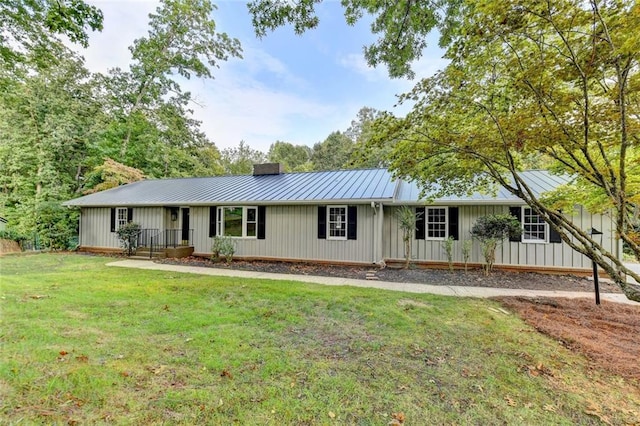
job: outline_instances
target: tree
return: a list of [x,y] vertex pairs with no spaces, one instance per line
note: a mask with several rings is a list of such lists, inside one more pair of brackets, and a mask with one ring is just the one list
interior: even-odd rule
[[101,11],[97,7],[89,5],[81,0],[60,0],[56,1],[38,0],[0,0],[0,64],[0,68],[11,69],[30,58],[32,62],[40,67],[46,67],[57,62],[57,56],[63,48],[56,35],[65,35],[71,42],[78,43],[85,47],[89,44],[87,30],[102,30],[103,16]]
[[[23,80],[7,80],[4,93],[0,101],[0,201],[11,227],[25,234],[68,226],[77,226],[70,218],[68,208],[61,212],[50,206],[71,198],[81,185],[83,172],[88,163],[87,145],[95,142],[102,118],[101,108],[94,98],[95,85],[81,60],[70,54],[58,57],[58,64],[28,76]],[[47,224],[41,222],[45,216],[56,222]]]
[[522,232],[519,221],[515,217],[508,215],[495,214],[479,217],[472,227],[470,232],[472,236],[480,242],[483,256],[485,260],[484,269],[485,275],[489,275],[495,262],[495,252],[498,246],[502,244],[506,238],[520,238]]
[[316,143],[313,148],[313,152],[311,158],[312,166],[313,170],[317,171],[343,169],[348,167],[349,160],[353,151],[354,145],[353,141],[343,133],[337,131],[332,133],[321,143]]
[[268,162],[281,163],[283,166],[285,171],[307,171],[311,168],[310,160],[312,152],[310,147],[303,145],[294,145],[290,143],[278,141],[271,145],[267,155]]
[[[391,2],[384,2],[372,0],[342,0],[346,23],[353,25],[365,16],[372,19],[370,27],[373,34],[379,35],[378,41],[364,48],[364,54],[369,65],[374,67],[380,64],[387,64],[391,77],[414,77],[410,64],[419,58],[427,45],[426,36],[436,27],[442,35],[440,42],[442,46],[447,44],[458,22],[456,18],[463,3],[463,0],[438,0],[422,1],[402,0]],[[248,4],[257,37],[264,37],[270,31],[286,24],[292,24],[296,35],[317,27],[319,20],[315,7],[323,0],[294,0],[290,1],[270,0],[254,0]]]
[[[452,63],[434,77],[423,80],[402,99],[416,101],[412,111],[402,120],[388,115],[377,122],[377,143],[394,140],[391,167],[397,175],[417,179],[427,190],[439,188],[435,196],[472,191],[482,184],[498,183],[523,200],[553,228],[570,247],[595,261],[622,289],[629,299],[640,301],[640,287],[626,283],[626,274],[640,281],[640,276],[627,268],[615,254],[608,251],[578,223],[573,223],[570,212],[575,204],[583,204],[590,212],[612,215],[616,235],[638,256],[640,247],[633,230],[633,214],[640,204],[640,145],[638,116],[640,104],[640,34],[635,30],[640,24],[640,5],[626,1],[616,2],[567,0],[543,3],[536,1],[501,2],[486,0],[472,4],[447,54]],[[553,170],[570,177],[570,184],[540,198],[527,186],[520,173],[524,160],[539,154],[553,161]]]
[[214,7],[209,0],[163,0],[154,14],[150,14],[150,28],[148,36],[136,40],[131,48],[133,62],[128,72],[117,69],[113,70],[109,81],[105,86],[109,89],[107,96],[120,102],[114,104],[114,118],[121,123],[119,155],[113,158],[126,163],[132,140],[145,135],[145,120],[162,128],[163,109],[171,109],[173,114],[184,115],[184,109],[191,99],[190,94],[182,92],[180,86],[173,78],[174,73],[188,79],[193,75],[200,78],[212,78],[212,68],[219,67],[219,63],[231,57],[240,57],[241,50],[239,40],[230,38],[226,33],[216,33],[216,26],[211,17]]
[[417,228],[416,226],[416,222],[422,214],[422,212],[415,212],[413,208],[407,206],[403,206],[396,210],[396,217],[398,221],[398,225],[402,232],[402,237],[405,249],[405,269],[409,268],[411,257],[413,235]]
[[143,180],[145,176],[142,171],[119,163],[109,158],[107,158],[101,165],[97,166],[87,175],[84,186],[83,194],[89,194],[117,187],[121,185]]
[[359,111],[356,119],[351,121],[351,125],[344,134],[354,142],[354,146],[349,163],[349,167],[358,168],[379,168],[388,166],[388,155],[392,147],[391,143],[380,145],[374,143],[374,138],[373,125],[376,119],[380,118],[383,113],[373,108],[367,107],[363,107]]
[[266,159],[265,154],[258,150],[253,149],[243,141],[240,142],[237,148],[227,148],[222,150],[221,155],[221,162],[225,174],[235,175],[248,174],[252,174],[254,164],[264,163]]

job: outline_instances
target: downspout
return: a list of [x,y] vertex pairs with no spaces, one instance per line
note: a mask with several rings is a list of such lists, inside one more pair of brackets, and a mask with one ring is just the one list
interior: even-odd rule
[[372,249],[372,264],[376,264],[376,249],[378,241],[376,229],[376,215],[377,217],[376,203],[372,201],[371,203],[371,207],[373,210],[372,231],[373,240]]

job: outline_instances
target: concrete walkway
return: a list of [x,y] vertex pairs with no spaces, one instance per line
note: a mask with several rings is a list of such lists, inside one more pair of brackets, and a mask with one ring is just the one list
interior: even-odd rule
[[[382,289],[412,293],[424,293],[451,296],[485,298],[501,296],[550,297],[581,298],[594,298],[594,292],[548,291],[457,286],[447,286],[366,280],[336,277],[332,277],[271,273],[180,265],[162,264],[146,260],[137,260],[130,259],[108,263],[108,266],[189,273],[214,276],[294,281],[334,286],[347,286]],[[614,302],[640,305],[639,303],[628,300],[623,294],[601,293],[601,299]]]

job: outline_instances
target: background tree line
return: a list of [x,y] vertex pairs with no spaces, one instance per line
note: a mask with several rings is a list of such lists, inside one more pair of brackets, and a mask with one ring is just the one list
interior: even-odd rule
[[70,2],[32,1],[0,2],[0,92],[0,215],[8,220],[8,228],[27,237],[38,233],[45,247],[65,247],[77,230],[77,214],[61,206],[61,201],[145,178],[154,178],[251,173],[253,163],[268,161],[283,163],[287,171],[299,171],[356,167],[350,159],[357,146],[363,146],[362,137],[377,112],[364,108],[358,123],[345,132],[335,132],[314,148],[278,141],[265,153],[252,149],[242,140],[237,147],[220,150],[201,130],[199,121],[193,119],[190,110],[191,94],[182,90],[174,76],[202,78],[212,78],[213,69],[229,58],[242,56],[239,41],[217,30],[211,16],[214,6],[207,0],[164,0],[149,18],[147,35],[133,42],[129,68],[114,68],[103,74],[88,72],[82,58],[61,41],[63,36],[86,47],[89,31],[102,29],[102,14],[99,9],[80,1]]

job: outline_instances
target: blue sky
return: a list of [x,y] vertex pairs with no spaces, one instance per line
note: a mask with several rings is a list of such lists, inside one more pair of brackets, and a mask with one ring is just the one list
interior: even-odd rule
[[[243,59],[233,59],[221,63],[212,80],[191,80],[182,82],[183,89],[191,91],[197,103],[193,105],[194,117],[202,121],[202,129],[220,149],[237,146],[241,139],[252,147],[266,152],[271,144],[278,140],[311,146],[322,141],[332,132],[346,130],[360,109],[366,106],[402,115],[407,109],[394,109],[396,95],[410,90],[415,82],[388,78],[385,67],[374,68],[367,67],[361,48],[375,40],[365,21],[351,28],[345,24],[342,9],[338,1],[325,1],[316,8],[320,17],[320,27],[297,37],[291,27],[283,27],[261,39],[255,37],[245,2],[234,0],[213,1],[218,7],[213,16],[219,30],[239,39],[243,49]],[[135,38],[145,36],[147,32],[148,14],[158,6],[158,2],[99,0],[93,2],[104,12],[104,30],[91,36],[89,48],[81,51],[90,70],[103,72],[117,66],[126,68],[130,60],[128,48]],[[429,76],[445,65],[434,34],[430,48],[414,67],[419,77]]]

